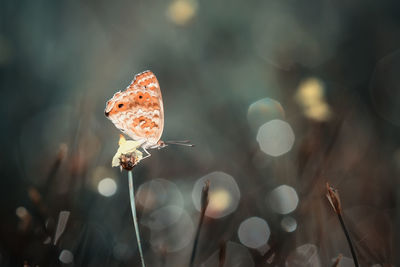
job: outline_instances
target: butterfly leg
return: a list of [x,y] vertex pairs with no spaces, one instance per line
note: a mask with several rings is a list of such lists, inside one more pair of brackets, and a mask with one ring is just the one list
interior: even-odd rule
[[147,148],[143,148],[143,150],[146,154],[142,159],[142,160],[151,156],[151,154],[145,149]]

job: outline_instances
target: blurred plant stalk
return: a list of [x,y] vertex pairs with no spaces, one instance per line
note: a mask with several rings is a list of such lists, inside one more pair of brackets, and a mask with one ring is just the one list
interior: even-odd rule
[[[341,203],[339,194],[337,189],[336,189],[329,185],[329,183],[326,183],[327,192],[326,196],[336,214],[337,214],[339,220],[343,231],[346,237],[348,244],[350,248],[354,263],[355,267],[359,267],[358,259],[352,242],[351,238],[343,220]],[[339,264],[340,260],[340,257],[338,257],[337,261]]]
[[223,241],[220,243],[219,258],[219,263],[218,267],[223,267],[225,263],[226,255],[226,243],[227,242]]
[[340,263],[341,259],[342,261],[343,255],[341,254],[339,254],[332,266],[333,267],[338,267]]
[[209,203],[209,190],[210,182],[211,181],[207,180],[202,190],[201,201],[201,213],[196,233],[193,247],[189,266],[192,267],[194,264],[195,257],[201,229],[204,219],[205,213]]

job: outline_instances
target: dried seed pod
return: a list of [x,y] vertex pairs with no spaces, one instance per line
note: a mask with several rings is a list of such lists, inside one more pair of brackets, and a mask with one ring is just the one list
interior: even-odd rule
[[120,159],[119,157],[120,163],[121,168],[122,168],[128,171],[132,170],[135,166],[136,166],[137,162],[135,153],[132,153],[128,154],[121,154]]
[[337,214],[341,214],[342,212],[340,199],[339,195],[338,190],[331,186],[330,186],[328,182],[326,185],[327,189],[327,193],[326,196],[328,199],[334,210]]

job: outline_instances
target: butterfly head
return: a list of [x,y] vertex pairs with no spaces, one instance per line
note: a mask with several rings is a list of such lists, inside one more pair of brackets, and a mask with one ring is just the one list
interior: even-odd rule
[[165,142],[161,140],[160,139],[157,143],[158,149],[159,149],[163,148],[167,146],[167,144],[165,144]]
[[126,95],[122,92],[118,92],[108,101],[107,102],[105,110],[105,116],[112,120],[113,117],[118,114],[127,110],[128,110],[129,106],[129,102],[127,98],[123,96]]

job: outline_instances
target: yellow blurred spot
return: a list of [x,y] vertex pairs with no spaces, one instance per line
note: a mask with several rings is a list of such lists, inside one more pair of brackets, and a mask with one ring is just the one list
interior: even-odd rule
[[312,104],[321,100],[324,98],[323,87],[322,83],[317,79],[315,78],[309,78],[302,82],[301,83],[298,90],[296,97],[299,102],[305,105]]
[[186,0],[174,0],[169,6],[167,12],[167,14],[171,21],[176,24],[182,26],[188,23],[195,15],[197,9],[197,5],[194,1]]
[[325,100],[323,83],[319,80],[315,78],[308,78],[300,83],[299,87],[295,96],[295,98],[298,103],[303,109],[304,115],[309,118],[313,120],[320,121],[324,121],[328,120],[331,116],[331,111],[329,106]]
[[221,189],[216,191],[210,192],[209,199],[209,203],[207,209],[207,213],[209,212],[214,213],[218,213],[223,211],[227,208],[229,207],[231,201],[231,197],[229,193],[225,190]]
[[329,119],[331,115],[331,113],[329,107],[326,103],[322,102],[315,104],[305,109],[305,115],[309,118],[318,121],[325,121]]

